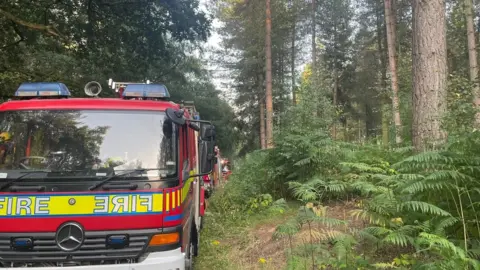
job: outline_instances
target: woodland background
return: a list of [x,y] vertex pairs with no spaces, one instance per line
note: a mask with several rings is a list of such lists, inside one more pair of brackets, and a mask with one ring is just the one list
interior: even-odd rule
[[[203,118],[213,120],[218,130],[220,148],[227,157],[235,158],[234,173],[228,183],[211,197],[197,268],[203,269],[279,269],[363,269],[386,268],[411,269],[479,269],[480,225],[478,210],[480,199],[480,137],[477,114],[480,94],[478,84],[478,58],[480,3],[470,0],[229,0],[206,1],[212,17],[200,9],[197,0],[9,0],[0,2],[0,92],[4,100],[24,81],[63,81],[79,97],[85,83],[94,80],[105,84],[108,79],[131,81],[151,80],[165,83],[176,100],[194,100]],[[213,30],[221,36],[220,49],[206,49],[204,43]],[[258,243],[261,234],[251,226],[261,221],[273,228],[264,242]],[[229,100],[224,98],[213,78],[228,78]],[[218,29],[211,28],[213,17],[221,23]],[[281,253],[268,253],[270,243]]]

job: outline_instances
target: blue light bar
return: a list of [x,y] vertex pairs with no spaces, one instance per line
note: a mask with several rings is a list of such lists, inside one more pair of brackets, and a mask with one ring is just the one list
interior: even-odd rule
[[170,96],[168,91],[165,85],[161,84],[130,84],[128,85],[127,85],[123,93],[123,97],[136,97],[157,98],[169,98]]
[[72,95],[66,85],[62,83],[38,82],[36,83],[22,83],[19,87],[15,93],[15,96],[20,97],[39,97],[56,96],[68,97]]

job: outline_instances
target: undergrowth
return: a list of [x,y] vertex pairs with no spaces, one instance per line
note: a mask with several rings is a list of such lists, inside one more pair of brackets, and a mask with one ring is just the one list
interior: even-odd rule
[[[284,239],[289,269],[480,269],[480,224],[479,220],[480,184],[480,132],[476,131],[452,142],[443,149],[414,155],[409,148],[386,150],[371,146],[362,146],[331,142],[328,138],[318,138],[316,145],[311,143],[308,138],[288,137],[273,150],[256,152],[246,157],[225,187],[216,194],[210,206],[210,219],[216,220],[205,229],[220,237],[233,233],[231,228],[240,228],[256,219],[264,220],[271,212],[282,213],[286,201],[273,199],[278,197],[294,198],[302,204],[294,215],[276,228],[275,239]],[[344,220],[327,217],[328,201],[355,201],[357,207],[347,214],[363,221],[364,227],[354,229]],[[294,145],[304,149],[300,151],[293,151]],[[300,237],[302,241],[292,241]]]
[[[237,230],[258,219],[266,221],[272,213],[280,214],[285,211],[285,201],[276,198],[299,201],[300,205],[294,214],[275,228],[274,239],[281,239],[284,244],[287,269],[480,269],[480,132],[469,127],[474,112],[464,100],[457,99],[457,92],[449,102],[452,111],[444,124],[450,129],[448,145],[434,151],[414,153],[410,147],[387,149],[371,144],[355,144],[333,141],[328,134],[328,121],[299,122],[299,112],[283,115],[285,125],[275,138],[275,149],[252,152],[239,162],[226,187],[215,194],[209,207],[210,221],[205,234],[220,237],[241,233]],[[356,205],[347,214],[350,218],[341,218],[329,216],[329,203],[340,201]],[[310,113],[319,109],[310,107],[300,112]],[[210,264],[211,269],[230,269],[221,266]],[[352,219],[361,223],[351,226]],[[458,122],[454,119],[471,119]],[[219,253],[228,251],[220,248]]]
[[[200,256],[195,260],[195,269],[225,269],[240,270],[246,269],[239,263],[242,258],[238,258],[238,254],[233,254],[233,250],[244,249],[249,245],[251,240],[248,236],[250,229],[264,223],[272,223],[279,219],[278,224],[286,216],[293,215],[295,207],[291,207],[292,203],[288,203],[282,199],[273,202],[272,196],[268,194],[264,194],[247,198],[240,204],[235,200],[230,200],[229,194],[230,184],[227,188],[219,189],[209,201],[209,209],[206,213],[205,220],[206,223],[201,234]],[[260,261],[253,264],[260,266],[267,261],[263,258],[258,258]],[[231,194],[234,198],[236,194]]]

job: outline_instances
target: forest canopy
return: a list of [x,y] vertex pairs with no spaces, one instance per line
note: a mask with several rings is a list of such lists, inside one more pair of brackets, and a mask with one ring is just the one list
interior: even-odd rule
[[70,0],[48,1],[14,0],[16,1],[0,1],[0,94],[5,100],[22,82],[33,81],[60,81],[66,84],[75,96],[84,96],[83,88],[86,83],[93,80],[102,83],[104,90],[101,95],[107,96],[114,94],[107,90],[106,82],[110,78],[119,81],[149,81],[164,83],[170,91],[174,101],[187,100],[195,100],[203,119],[212,119],[220,131],[219,145],[225,153],[233,152],[232,127],[226,124],[233,119],[233,112],[226,102],[220,99],[218,91],[213,84],[208,73],[203,67],[200,59],[194,56],[195,51],[201,50],[201,45],[210,36],[211,18],[199,8],[199,0],[142,0],[138,1],[122,0]]

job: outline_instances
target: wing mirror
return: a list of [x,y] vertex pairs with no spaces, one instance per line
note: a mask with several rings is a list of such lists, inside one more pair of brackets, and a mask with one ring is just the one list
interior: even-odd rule
[[213,170],[216,158],[215,155],[216,135],[215,128],[212,124],[206,123],[202,123],[200,127],[200,135],[199,150],[200,156],[201,173],[208,174]]
[[[192,120],[188,120],[189,124],[188,126],[199,133],[198,149],[199,153],[200,170],[200,174],[204,174],[203,175],[211,173],[214,167],[215,162],[216,158],[215,154],[216,136],[215,126],[212,125],[211,122],[207,121],[191,119]],[[184,116],[184,110],[176,110],[172,108],[166,108],[166,114],[167,118],[172,122],[177,125],[183,126],[187,122]]]
[[184,117],[184,110],[175,110],[171,108],[167,108],[166,111],[166,116],[174,123],[181,126],[185,124],[186,122],[185,118]]

